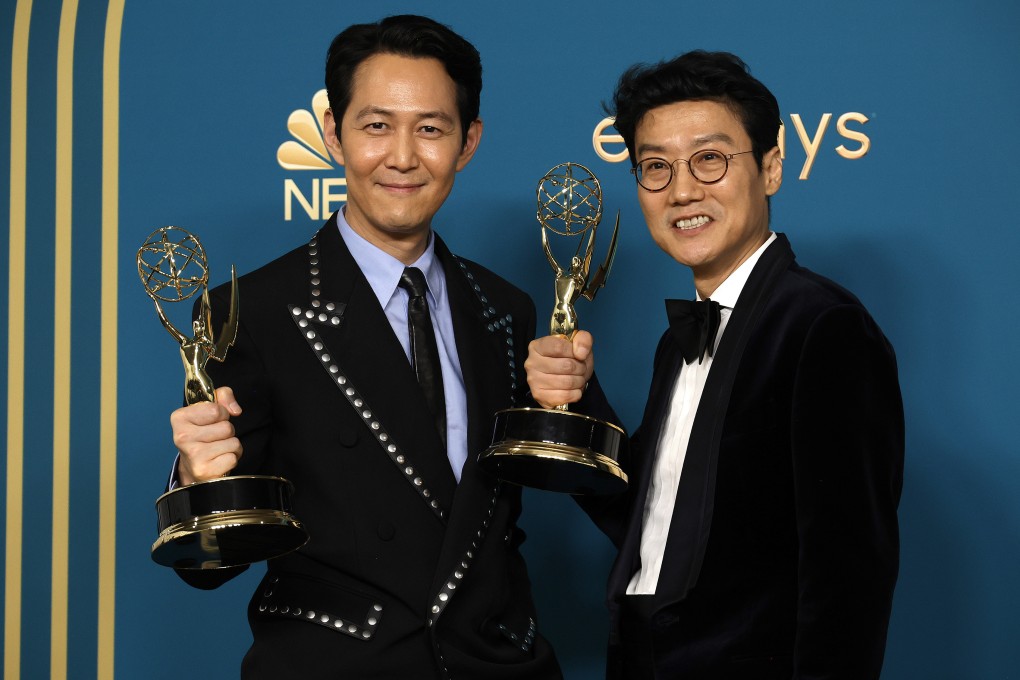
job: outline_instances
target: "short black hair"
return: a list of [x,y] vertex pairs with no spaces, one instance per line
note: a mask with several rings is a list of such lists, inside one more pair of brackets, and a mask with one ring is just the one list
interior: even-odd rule
[[[458,111],[462,127],[462,137],[465,144],[469,125],[478,118],[482,85],[482,69],[480,55],[472,44],[446,26],[426,17],[413,15],[398,15],[385,18],[376,23],[351,25],[333,39],[326,56],[325,81],[330,106],[337,123],[341,120],[351,100],[353,79],[358,66],[371,56],[385,53],[414,58],[434,58],[441,62],[456,86]],[[337,135],[341,127],[337,124]]]
[[624,139],[632,163],[636,162],[634,140],[636,127],[647,112],[657,107],[684,101],[716,101],[728,107],[741,122],[751,141],[753,154],[760,169],[765,153],[777,145],[781,117],[777,100],[767,87],[751,75],[748,66],[738,57],[730,53],[695,50],[653,65],[638,64],[627,69],[620,78],[613,96],[611,115],[615,115],[615,127]]

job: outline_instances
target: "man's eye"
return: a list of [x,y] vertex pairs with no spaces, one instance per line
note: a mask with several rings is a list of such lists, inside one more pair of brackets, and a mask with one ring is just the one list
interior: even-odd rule
[[429,125],[424,125],[426,126],[422,126],[421,131],[426,134],[431,135],[437,134],[441,132],[438,127]]
[[644,163],[645,172],[653,172],[665,170],[668,166],[664,161],[658,160],[652,160]]
[[716,152],[712,151],[708,151],[699,155],[697,160],[700,162],[716,162],[721,160],[721,156]]
[[367,125],[365,129],[376,130],[382,130],[386,128],[386,124],[382,122],[372,122]]

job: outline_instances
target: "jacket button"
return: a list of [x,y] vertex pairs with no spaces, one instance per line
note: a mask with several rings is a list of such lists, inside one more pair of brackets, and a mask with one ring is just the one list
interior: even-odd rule
[[652,621],[654,627],[658,629],[664,629],[676,624],[680,618],[675,615],[663,612],[661,612],[654,615]]
[[377,534],[380,539],[384,541],[389,541],[393,539],[396,532],[395,526],[390,521],[381,521],[377,527]]
[[339,443],[343,446],[349,448],[353,447],[358,443],[359,437],[358,431],[354,428],[345,428],[341,430],[339,437]]

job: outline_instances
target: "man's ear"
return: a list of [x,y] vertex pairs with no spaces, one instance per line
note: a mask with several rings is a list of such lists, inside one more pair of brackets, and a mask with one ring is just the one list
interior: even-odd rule
[[782,183],[783,167],[783,160],[778,146],[775,146],[764,156],[762,166],[765,177],[765,188],[767,196],[772,196],[778,191]]
[[470,124],[468,129],[464,145],[458,158],[456,169],[458,172],[466,166],[476,152],[482,136],[483,128],[483,123],[481,119],[477,119]]
[[339,136],[337,130],[337,123],[331,109],[327,108],[324,113],[323,118],[323,130],[324,142],[331,155],[339,166],[345,166],[342,145],[339,140]]

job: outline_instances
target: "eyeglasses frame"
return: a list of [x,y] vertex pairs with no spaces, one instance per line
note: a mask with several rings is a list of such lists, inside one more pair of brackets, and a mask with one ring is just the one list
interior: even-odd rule
[[[686,159],[678,158],[671,162],[664,158],[658,157],[649,157],[633,165],[629,172],[634,175],[638,186],[651,193],[657,193],[666,190],[672,182],[676,174],[675,166],[676,162],[685,162],[692,177],[701,184],[710,185],[720,182],[727,174],[730,160],[736,156],[749,153],[753,153],[753,149],[745,151],[727,154],[715,149],[703,149],[696,152]],[[703,180],[696,176],[690,164],[690,158],[705,153],[716,153],[724,159],[726,164],[723,173],[716,179],[709,181]],[[657,189],[650,189],[643,185],[637,175],[638,164],[659,159],[670,167],[670,176],[665,185]]]

